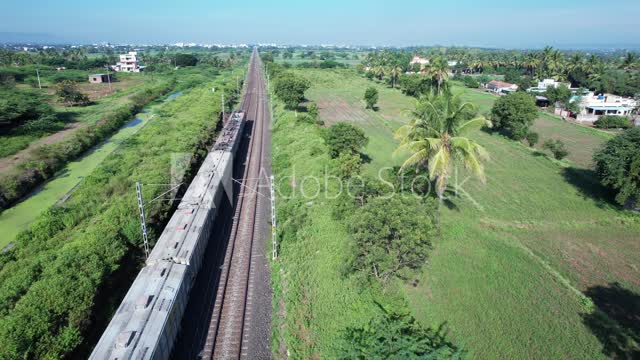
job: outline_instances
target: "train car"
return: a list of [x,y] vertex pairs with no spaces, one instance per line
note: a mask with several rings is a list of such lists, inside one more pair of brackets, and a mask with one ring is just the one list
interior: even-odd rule
[[222,197],[227,196],[232,199],[232,179],[234,156],[240,144],[246,116],[244,112],[237,112],[232,114],[228,122],[185,193],[178,207],[151,252],[145,266],[137,276],[101,338],[91,354],[91,359],[168,359],[178,333],[190,291],[202,261]]

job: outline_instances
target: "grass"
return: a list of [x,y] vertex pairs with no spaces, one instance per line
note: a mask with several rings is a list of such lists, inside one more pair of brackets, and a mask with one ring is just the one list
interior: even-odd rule
[[[369,290],[360,290],[353,280],[343,276],[343,269],[350,252],[349,243],[343,240],[347,237],[343,224],[332,217],[330,202],[322,192],[316,199],[304,199],[300,194],[303,178],[307,176],[322,178],[325,170],[331,166],[324,143],[316,126],[311,124],[297,122],[294,114],[277,106],[272,136],[273,170],[280,196],[277,201],[278,211],[280,240],[278,261],[272,264],[275,314],[279,314],[274,321],[274,344],[272,348],[276,358],[286,358],[287,350],[292,358],[308,359],[317,358],[336,358],[343,329],[364,324],[377,310]],[[304,189],[305,193],[314,193],[315,189]],[[291,187],[295,183],[300,183],[300,187]]]
[[[393,134],[396,129],[409,120],[405,111],[413,108],[415,100],[385,86],[381,84],[376,84],[357,76],[354,70],[331,70],[306,69],[302,70],[295,70],[296,73],[309,79],[313,85],[307,92],[307,97],[318,104],[323,119],[327,125],[340,121],[349,121],[365,130],[369,138],[369,142],[364,152],[372,161],[367,164],[366,171],[376,176],[379,169],[400,164],[402,159],[395,158],[391,156],[397,145],[393,138]],[[368,86],[373,86],[377,88],[379,93],[378,110],[365,109],[365,104],[363,100],[364,90]]]
[[[473,358],[602,358],[612,353],[603,334],[608,332],[605,322],[592,321],[594,314],[607,313],[607,308],[593,311],[592,302],[582,294],[603,288],[611,288],[614,283],[631,293],[640,294],[640,246],[637,241],[640,221],[611,203],[611,195],[599,186],[589,166],[591,153],[607,139],[607,134],[564,122],[541,114],[533,127],[541,134],[541,141],[548,137],[562,137],[571,153],[569,162],[559,163],[538,152],[500,136],[479,131],[471,135],[490,152],[492,158],[486,165],[487,183],[482,184],[472,178],[461,186],[471,197],[452,197],[448,207],[442,210],[443,237],[435,245],[434,251],[416,286],[407,286],[405,292],[417,317],[425,324],[434,326],[446,322],[455,341],[470,350]],[[391,136],[392,130],[404,121],[399,109],[411,107],[412,100],[393,90],[381,88],[380,112],[364,111],[360,99],[366,87],[372,84],[348,70],[306,70],[302,73],[313,82],[307,96],[320,105],[321,117],[326,121],[351,121],[363,127],[372,141],[366,152],[372,159],[368,171],[374,173],[377,167],[398,164],[391,154],[396,144]],[[464,99],[477,103],[482,114],[489,111],[496,97],[479,91],[457,87],[453,91],[461,92]]]

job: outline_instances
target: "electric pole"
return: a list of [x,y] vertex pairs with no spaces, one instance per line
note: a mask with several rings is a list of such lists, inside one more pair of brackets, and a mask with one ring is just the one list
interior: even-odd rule
[[109,65],[106,65],[107,72],[107,76],[109,87],[109,91],[112,92],[111,79],[109,71]]
[[37,77],[39,88],[40,89],[42,89],[41,84],[41,82],[39,74],[39,69],[36,69]]
[[141,228],[143,236],[144,248],[145,253],[147,260],[149,256],[148,234],[146,227],[146,221],[141,186],[140,182],[136,182],[136,190],[139,209],[140,214]]

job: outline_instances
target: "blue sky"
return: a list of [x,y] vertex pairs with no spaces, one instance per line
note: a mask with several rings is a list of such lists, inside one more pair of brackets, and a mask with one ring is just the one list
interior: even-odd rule
[[70,42],[162,43],[184,42],[227,43],[249,43],[268,42],[296,44],[420,45],[460,45],[521,48],[543,46],[547,44],[562,47],[581,47],[588,46],[613,47],[636,46],[640,45],[640,0],[540,0],[532,1],[510,0],[397,0],[393,1],[365,0],[322,0],[316,1],[294,0],[225,0],[172,1],[162,0],[112,0],[108,1],[74,0],[2,0],[0,15],[0,41],[3,36],[43,37]]

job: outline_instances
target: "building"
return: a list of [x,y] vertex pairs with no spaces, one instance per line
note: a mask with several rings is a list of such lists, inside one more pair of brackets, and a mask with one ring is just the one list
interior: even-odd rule
[[576,121],[583,122],[593,123],[601,116],[606,115],[631,116],[633,112],[639,105],[637,101],[631,98],[627,98],[620,96],[609,94],[601,94],[597,95],[591,92],[582,97],[574,96],[571,101],[573,102],[578,101],[580,110],[576,116]]
[[94,75],[89,75],[89,82],[92,83],[106,83],[114,81],[113,74],[92,74]]
[[497,80],[494,80],[487,83],[483,86],[488,90],[486,91],[492,92],[498,94],[507,94],[513,92],[514,92],[518,89],[518,85],[505,82]]
[[556,88],[560,86],[560,85],[564,85],[568,88],[570,88],[570,84],[568,84],[556,81],[553,79],[545,79],[543,80],[538,82],[538,86],[527,89],[527,92],[534,93],[538,93],[538,94],[546,92],[548,88]]
[[409,65],[413,65],[418,64],[422,66],[427,65],[430,63],[430,60],[425,58],[423,58],[417,55],[413,57],[413,58],[409,64]]
[[137,52],[128,52],[127,54],[123,54],[119,55],[120,61],[116,65],[112,67],[114,71],[121,72],[139,72],[144,68],[139,65],[137,58]]

